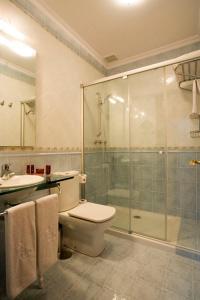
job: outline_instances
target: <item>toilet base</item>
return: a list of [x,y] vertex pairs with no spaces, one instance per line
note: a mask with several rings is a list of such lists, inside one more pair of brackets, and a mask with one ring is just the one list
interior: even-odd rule
[[105,247],[104,234],[105,230],[111,225],[112,221],[113,220],[109,220],[103,223],[96,223],[90,222],[76,218],[71,217],[67,217],[65,224],[62,223],[62,239],[61,244],[63,248],[67,247],[84,254],[90,256],[95,257],[101,254]]

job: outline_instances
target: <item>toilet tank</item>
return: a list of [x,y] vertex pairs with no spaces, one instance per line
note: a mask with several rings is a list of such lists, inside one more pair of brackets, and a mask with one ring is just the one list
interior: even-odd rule
[[61,192],[61,194],[59,194],[59,212],[63,212],[64,211],[69,210],[75,207],[79,204],[80,196],[79,172],[77,171],[70,171],[66,173],[69,175],[71,175],[75,177],[72,179],[67,180],[63,181],[60,182]]

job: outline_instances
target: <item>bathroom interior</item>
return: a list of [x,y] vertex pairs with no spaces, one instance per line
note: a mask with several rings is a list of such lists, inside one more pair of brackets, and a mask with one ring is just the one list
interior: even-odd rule
[[[200,150],[200,4],[198,0],[175,0],[171,4],[161,0],[126,0],[68,1],[0,0],[0,7],[0,235],[0,299],[88,300],[92,299],[127,300],[131,299],[146,300],[200,300],[200,295]],[[31,251],[32,259],[25,251]]]

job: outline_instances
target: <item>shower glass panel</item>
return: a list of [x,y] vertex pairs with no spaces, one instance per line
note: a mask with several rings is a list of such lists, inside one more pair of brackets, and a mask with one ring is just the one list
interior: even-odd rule
[[165,90],[165,76],[164,69],[162,68],[131,75],[128,79],[129,87],[130,111],[130,126],[131,164],[131,189],[132,211],[132,231],[136,233],[164,240],[166,239],[166,141]]
[[[84,167],[88,177],[86,188],[86,197],[89,201],[114,206],[117,211],[114,223],[115,227],[131,232],[165,241],[178,246],[200,251],[200,183],[200,122],[200,118],[194,119],[190,117],[192,108],[192,81],[184,82],[179,86],[175,71],[183,68],[179,64],[166,66],[144,71],[111,80],[107,80],[84,88]],[[200,103],[200,93],[197,93],[197,103]],[[196,160],[196,164],[191,164],[191,160]],[[189,78],[185,75],[185,81]]]
[[[199,129],[199,120],[190,118],[192,106],[192,90],[186,85],[187,90],[183,89],[178,86],[174,70],[176,66],[172,65],[165,67],[166,79],[167,118],[167,143],[168,149],[167,168],[168,172],[167,185],[167,241],[176,245],[196,250],[200,250],[199,217],[200,200],[199,199],[199,187],[200,178],[199,165],[191,165],[190,160],[200,159],[199,150],[200,142],[200,138],[195,138],[190,135],[190,131]],[[197,101],[199,102],[200,96],[198,95]],[[190,81],[190,86],[193,84]]]
[[129,231],[130,229],[130,186],[129,188],[130,178],[129,125],[129,111],[127,79],[120,78],[84,88],[84,168],[87,175],[87,183],[85,189],[85,195],[88,200],[96,203],[114,206],[117,211],[113,226]]

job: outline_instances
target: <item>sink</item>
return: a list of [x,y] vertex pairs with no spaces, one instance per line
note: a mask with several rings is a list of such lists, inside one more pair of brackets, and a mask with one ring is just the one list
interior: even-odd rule
[[[27,198],[32,196],[35,190],[37,189],[37,185],[41,183],[45,180],[44,178],[38,175],[14,175],[14,176],[8,179],[9,180],[3,180],[0,176],[0,189],[1,191],[5,190],[6,194],[4,194],[0,195],[0,200],[4,202],[5,205],[15,205],[21,203],[27,199]],[[6,192],[9,191],[8,193]]]
[[9,180],[3,180],[0,176],[0,189],[18,188],[23,187],[33,186],[43,182],[44,180],[44,178],[38,175],[14,175],[14,176],[8,179]]

